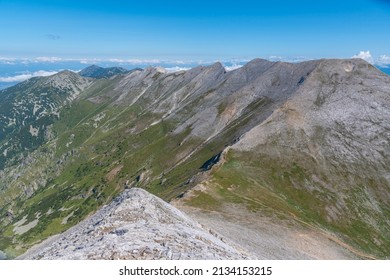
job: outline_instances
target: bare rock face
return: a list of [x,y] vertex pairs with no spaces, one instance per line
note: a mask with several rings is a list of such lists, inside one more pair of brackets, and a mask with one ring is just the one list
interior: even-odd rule
[[110,204],[104,207],[92,216],[64,233],[54,237],[31,249],[19,258],[24,259],[244,259],[249,257],[245,253],[241,252],[224,242],[222,238],[211,231],[207,231],[200,225],[169,204],[141,189],[133,188],[124,192]]
[[390,160],[390,78],[362,60],[322,60],[310,75],[306,77],[300,88],[283,105],[278,108],[264,121],[245,134],[239,142],[232,146],[231,152],[232,158],[246,158],[246,167],[242,167],[241,172],[246,175],[256,170],[262,185],[270,185],[291,199],[290,203],[301,208],[300,213],[315,213],[316,217],[305,217],[348,233],[345,239],[358,244],[360,248],[381,251],[382,256],[389,256],[390,234],[389,210],[390,200],[390,174],[389,170]]

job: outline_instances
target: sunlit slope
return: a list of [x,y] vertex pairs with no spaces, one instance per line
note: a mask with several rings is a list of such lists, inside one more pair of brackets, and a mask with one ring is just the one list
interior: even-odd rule
[[363,61],[323,61],[311,74],[297,93],[275,111],[263,122],[244,135],[241,140],[226,151],[223,163],[212,172],[211,178],[203,182],[209,188],[201,192],[195,192],[195,197],[187,201],[188,205],[206,209],[211,206],[213,210],[224,212],[223,203],[243,204],[249,212],[254,211],[263,216],[272,217],[274,222],[278,220],[294,220],[307,227],[316,229],[325,236],[340,242],[359,256],[365,258],[375,257],[384,258],[390,256],[390,187],[389,183],[390,137],[390,96],[389,77],[381,74]]

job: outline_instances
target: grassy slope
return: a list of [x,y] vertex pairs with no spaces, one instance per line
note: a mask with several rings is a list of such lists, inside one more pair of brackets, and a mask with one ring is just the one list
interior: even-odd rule
[[[220,167],[213,170],[212,175],[207,182],[210,188],[207,193],[199,192],[187,203],[198,208],[216,211],[223,211],[223,204],[235,203],[245,205],[248,211],[260,211],[262,215],[267,215],[275,220],[294,219],[307,226],[316,228],[344,242],[362,257],[385,258],[390,255],[389,228],[386,218],[390,213],[384,204],[380,206],[382,211],[377,213],[364,206],[369,201],[366,190],[376,186],[368,179],[360,178],[361,185],[357,185],[346,190],[341,187],[345,184],[353,185],[337,173],[337,178],[328,178],[328,174],[321,171],[310,158],[305,158],[300,154],[292,153],[282,159],[257,152],[238,152],[230,149],[226,157],[226,162]],[[337,218],[332,219],[329,215],[327,207],[337,204],[337,200],[342,191],[346,198],[346,207],[340,210],[342,214]],[[333,186],[331,190],[319,187],[307,188],[306,186],[318,186],[318,178],[313,179],[313,174],[317,175],[322,182],[327,182]],[[268,147],[258,147],[259,151]],[[347,178],[347,174],[343,175]]]
[[[95,104],[86,100],[81,100],[62,110],[60,120],[53,125],[57,138],[38,149],[34,154],[35,162],[9,187],[3,193],[1,204],[2,228],[0,232],[0,249],[12,257],[22,253],[33,244],[52,235],[63,231],[79,222],[86,216],[108,202],[127,185],[135,185],[144,187],[168,200],[191,187],[190,178],[198,172],[203,163],[223,149],[225,142],[220,139],[211,143],[202,143],[201,139],[191,138],[183,141],[192,130],[188,129],[177,135],[170,133],[177,124],[166,121],[162,121],[152,126],[148,125],[161,116],[141,112],[142,108],[137,105],[126,107],[107,105],[110,103]],[[39,218],[39,224],[22,235],[14,234],[15,222],[19,221],[26,217],[25,225]],[[47,178],[31,197],[25,194],[20,184],[27,186],[38,177]],[[175,166],[182,159],[197,146],[199,150],[187,161]],[[10,210],[14,219],[5,218]],[[181,154],[182,157],[171,156]]]

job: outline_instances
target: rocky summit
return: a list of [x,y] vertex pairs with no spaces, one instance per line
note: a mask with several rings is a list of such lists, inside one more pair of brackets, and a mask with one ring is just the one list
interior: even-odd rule
[[[390,77],[362,59],[329,59],[290,63],[254,59],[239,69],[228,71],[219,63],[196,67],[187,71],[169,72],[159,66],[129,71],[91,67],[80,74],[65,71],[49,77],[34,78],[0,92],[0,249],[7,258],[15,258],[30,249],[24,258],[94,258],[234,259],[247,258],[270,259],[387,259],[390,255]],[[151,195],[151,193],[181,210],[185,215]]]
[[167,203],[141,189],[133,188],[125,191],[112,202],[87,219],[63,233],[48,240],[32,249],[20,258],[25,259],[177,259],[244,259],[249,257],[225,243],[221,237],[209,230],[205,229],[199,224],[195,222]]

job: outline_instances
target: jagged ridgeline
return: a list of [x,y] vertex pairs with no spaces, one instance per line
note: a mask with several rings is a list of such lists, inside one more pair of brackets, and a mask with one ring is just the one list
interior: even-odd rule
[[[328,234],[360,257],[386,258],[390,256],[390,148],[390,77],[362,60],[319,60],[293,64],[255,59],[239,69],[227,72],[220,63],[172,73],[160,68],[136,69],[132,71],[90,67],[78,73],[65,71],[49,77],[34,78],[0,92],[0,248],[9,258],[19,255],[35,244],[76,224],[111,200],[127,187],[141,187],[168,201],[178,197],[186,197],[183,203],[200,211],[207,210],[228,215],[232,205],[252,214],[270,217],[276,222],[289,218]],[[190,196],[183,195],[199,184],[206,187]]]

